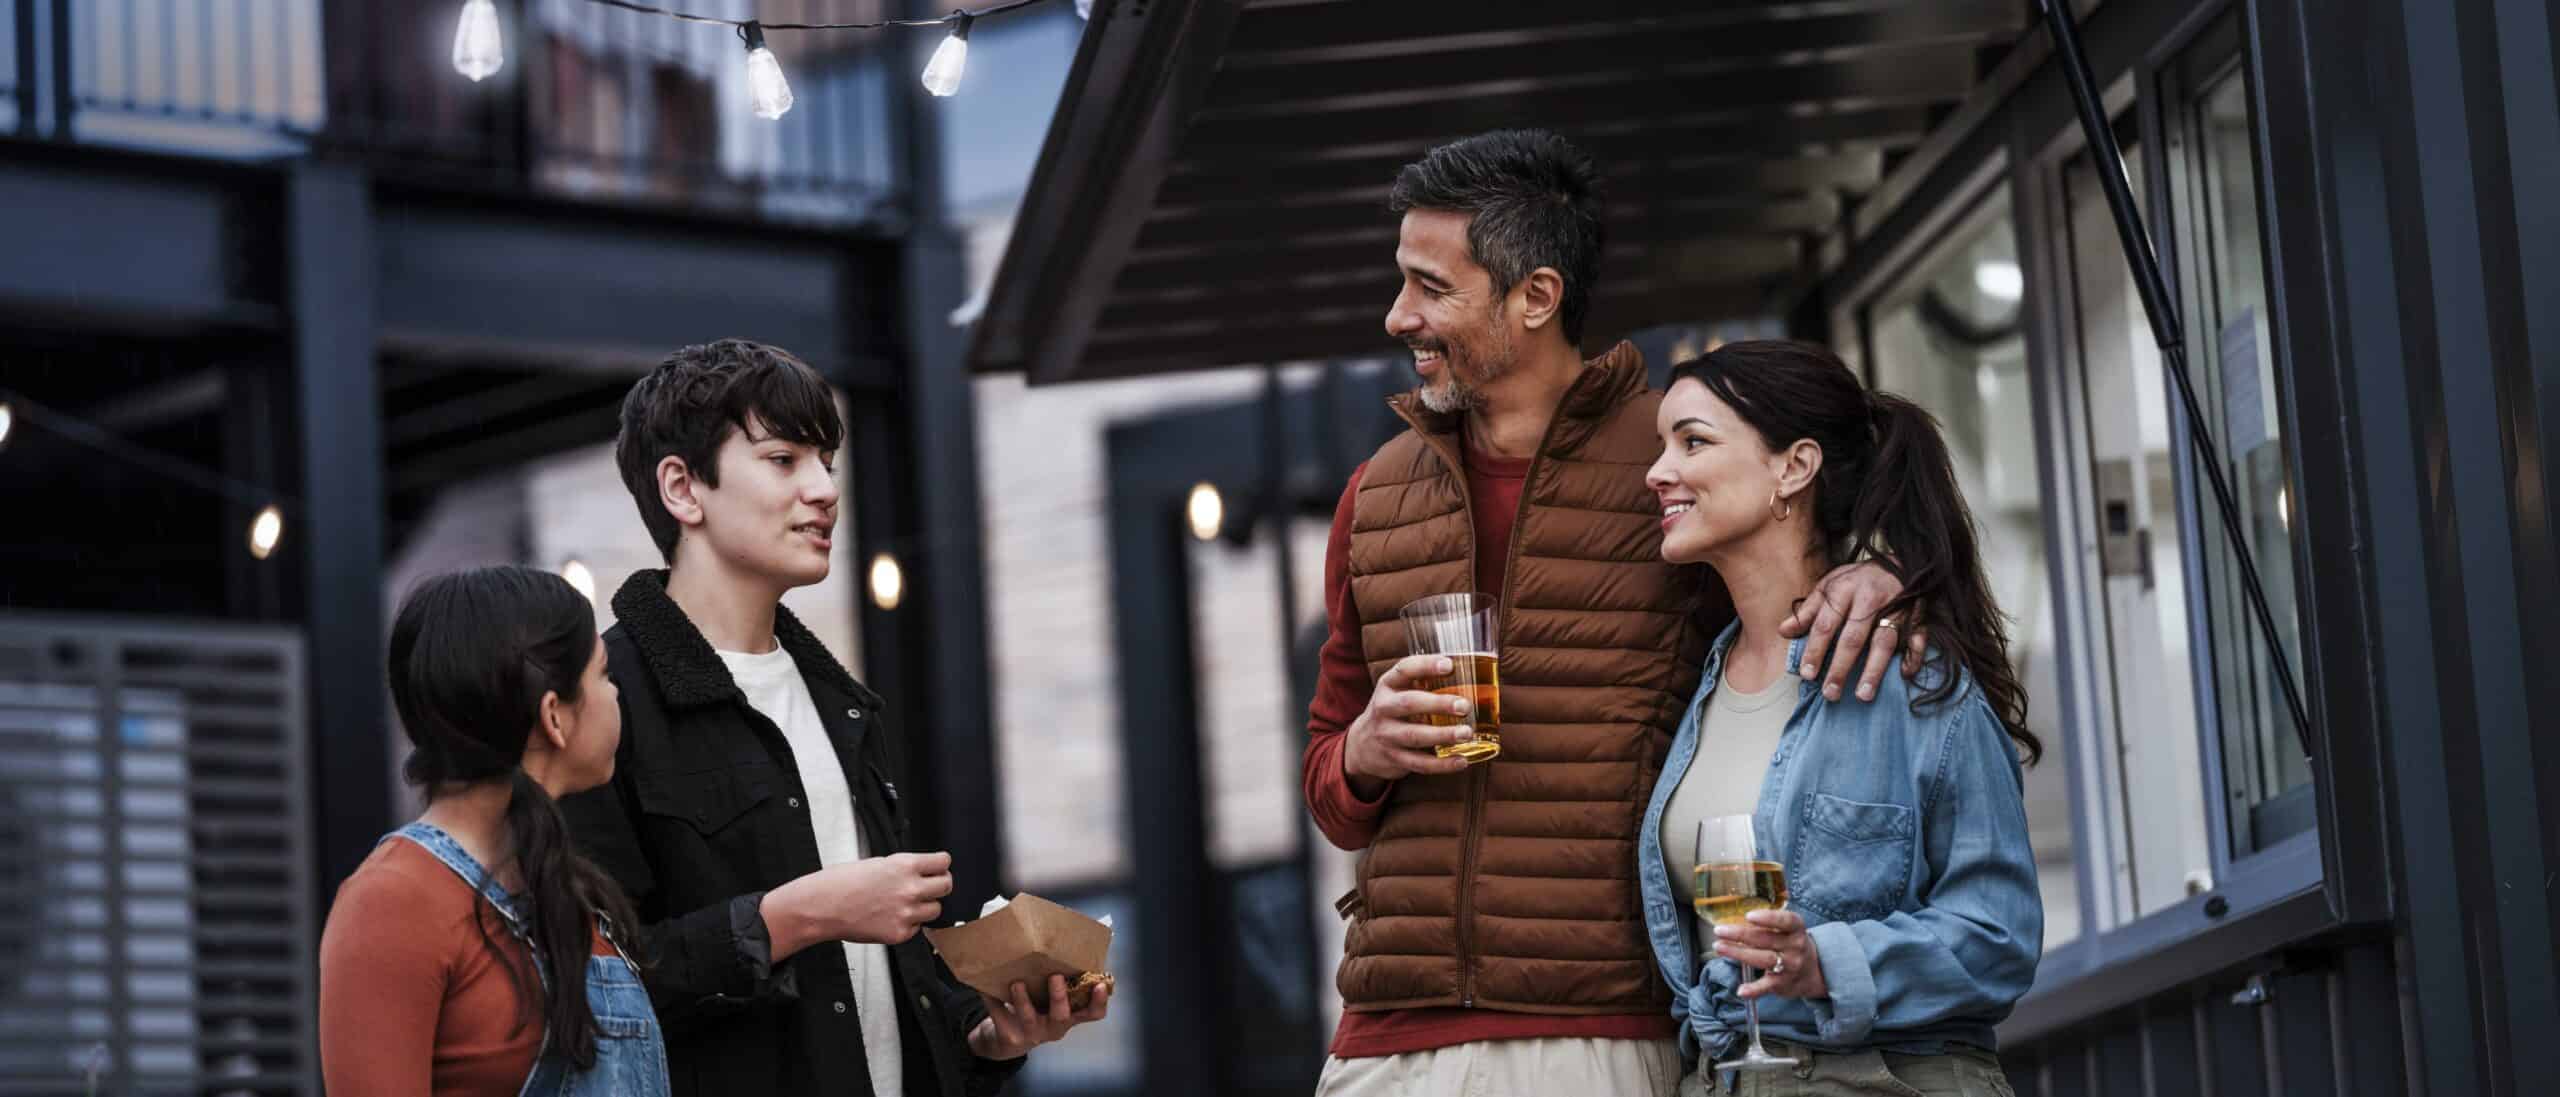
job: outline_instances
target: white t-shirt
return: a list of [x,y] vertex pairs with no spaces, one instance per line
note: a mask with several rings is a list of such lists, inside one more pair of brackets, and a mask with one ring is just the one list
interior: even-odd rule
[[[807,799],[804,804],[822,864],[829,867],[859,860],[867,855],[856,820],[854,796],[807,686],[787,651],[778,648],[766,654],[717,653],[752,706],[776,725],[789,745]],[[903,1051],[888,949],[881,944],[841,943],[852,985],[874,1094],[880,1097],[903,1097]]]

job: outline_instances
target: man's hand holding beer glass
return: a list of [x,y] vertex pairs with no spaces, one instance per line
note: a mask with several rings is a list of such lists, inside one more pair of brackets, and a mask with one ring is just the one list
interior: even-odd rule
[[1473,722],[1461,719],[1452,726],[1435,726],[1425,721],[1432,716],[1466,718],[1472,707],[1467,698],[1431,692],[1419,687],[1447,679],[1457,669],[1451,656],[1426,654],[1404,657],[1380,676],[1366,708],[1347,730],[1342,762],[1352,790],[1364,800],[1377,800],[1393,781],[1415,774],[1452,774],[1464,771],[1471,763],[1463,756],[1439,757],[1437,749],[1473,740]]

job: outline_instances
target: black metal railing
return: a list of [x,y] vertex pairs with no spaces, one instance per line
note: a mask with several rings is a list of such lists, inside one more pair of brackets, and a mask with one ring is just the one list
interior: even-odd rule
[[[128,145],[216,157],[267,158],[319,154],[365,160],[393,177],[456,178],[480,185],[804,220],[859,221],[881,215],[900,177],[891,127],[894,64],[882,56],[899,41],[864,32],[795,34],[784,59],[797,104],[777,122],[754,117],[745,100],[742,48],[724,28],[672,22],[575,0],[498,0],[506,46],[505,67],[478,84],[456,72],[450,58],[459,0],[0,0],[0,133],[25,140]],[[691,0],[704,14],[790,18],[815,0]],[[823,14],[858,18],[888,2],[832,0]]]

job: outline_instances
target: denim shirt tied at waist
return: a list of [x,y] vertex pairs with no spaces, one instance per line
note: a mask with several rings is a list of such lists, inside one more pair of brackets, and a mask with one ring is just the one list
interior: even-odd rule
[[[1830,994],[1819,1000],[1762,997],[1759,1018],[1767,1036],[1821,1049],[1939,1054],[1955,1043],[1996,1051],[1995,1027],[2031,985],[2041,950],[2043,912],[2022,795],[2022,773],[2008,735],[1968,673],[1948,699],[1913,712],[1910,700],[1938,680],[1934,664],[1914,683],[1888,671],[1873,703],[1824,700],[1816,683],[1802,683],[1761,787],[1753,819],[1760,857],[1785,864],[1792,908],[1804,918]],[[1677,897],[1659,833],[1668,802],[1699,752],[1700,720],[1740,626],[1737,621],[1713,643],[1701,685],[1679,726],[1639,832],[1640,886],[1651,942],[1668,985],[1684,1058],[1730,1056],[1748,1025],[1735,964],[1710,952],[1711,933]],[[1797,676],[1806,642],[1789,646],[1784,673]]]
[[[548,1027],[534,1066],[520,1090],[520,1097],[669,1097],[669,1083],[662,1035],[646,990],[633,964],[615,941],[615,955],[588,957],[586,1000],[598,1027],[595,1063],[588,1070],[577,1070],[564,1054],[554,1052]],[[522,901],[509,893],[445,831],[424,822],[412,822],[382,840],[404,837],[427,850],[487,899],[534,958],[536,971],[547,988],[550,980],[546,958],[531,938]],[[616,930],[608,923],[604,928],[610,942]]]

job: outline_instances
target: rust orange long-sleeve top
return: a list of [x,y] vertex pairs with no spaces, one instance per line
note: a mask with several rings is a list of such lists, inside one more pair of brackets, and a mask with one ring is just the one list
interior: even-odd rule
[[[328,1093],[384,1097],[512,1097],[520,1091],[542,1044],[544,1025],[538,1006],[525,1006],[509,968],[517,969],[535,987],[529,952],[465,882],[427,850],[404,839],[380,844],[338,891],[321,940],[319,1034],[324,1084]],[[600,933],[594,937],[593,955],[614,954]],[[487,940],[473,920],[488,918]]]

